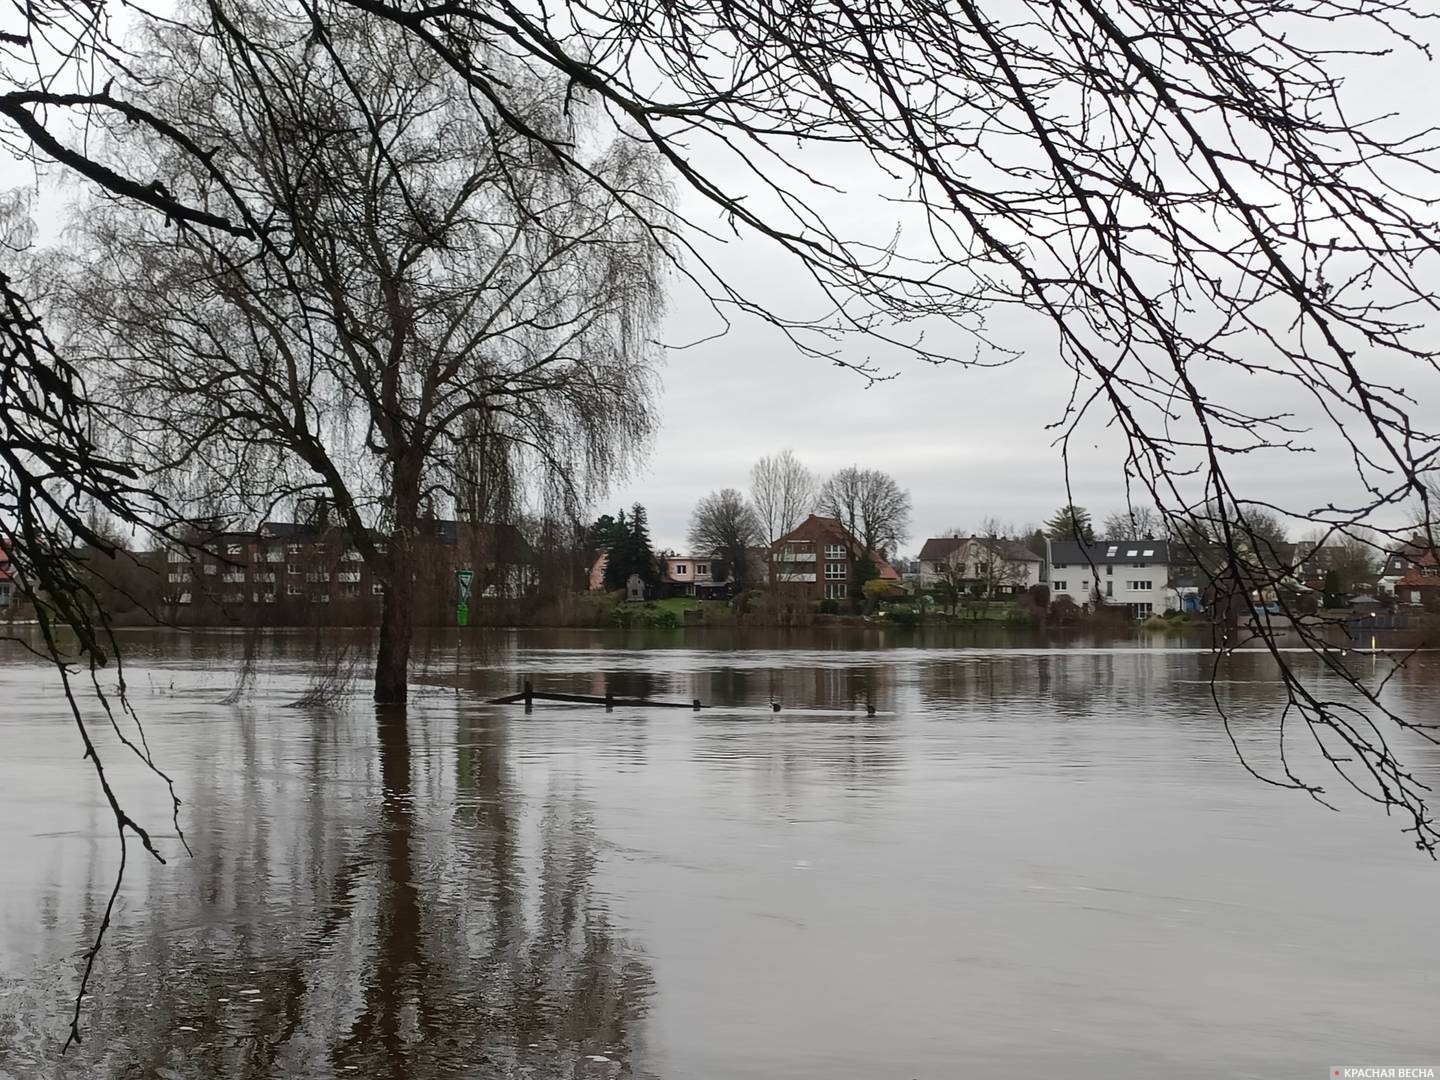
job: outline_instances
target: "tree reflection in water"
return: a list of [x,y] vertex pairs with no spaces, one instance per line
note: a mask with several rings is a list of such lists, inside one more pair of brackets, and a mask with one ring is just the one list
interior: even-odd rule
[[253,779],[265,763],[244,761],[249,774],[193,808],[205,843],[184,886],[152,878],[151,893],[106,951],[80,1048],[58,1058],[67,979],[57,978],[51,1005],[56,1020],[0,1021],[0,1076],[153,1078],[368,1077],[408,1080],[456,1076],[602,1078],[640,1076],[640,1030],[653,990],[653,975],[642,957],[616,936],[593,891],[599,843],[576,796],[552,791],[537,815],[519,806],[508,781],[504,720],[461,722],[453,776],[447,775],[451,749],[413,750],[414,706],[408,724],[404,709],[377,707],[379,799],[347,780],[328,753],[307,760],[309,794],[297,808]]

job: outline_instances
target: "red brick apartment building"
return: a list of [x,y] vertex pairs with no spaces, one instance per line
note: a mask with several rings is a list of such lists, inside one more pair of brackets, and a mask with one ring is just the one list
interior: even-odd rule
[[[794,598],[812,600],[843,599],[860,593],[855,566],[865,553],[861,542],[848,531],[838,519],[810,515],[804,522],[776,541],[771,550],[771,582],[773,588]],[[878,572],[879,578],[899,587],[901,577],[879,553],[871,552],[870,557]]]
[[[166,620],[193,625],[372,625],[378,623],[385,586],[365,563],[348,530],[335,527],[271,521],[252,532],[214,531],[195,535],[192,547],[167,551],[158,612]],[[476,573],[471,592],[474,601],[515,599],[529,582],[529,548],[513,525],[434,520],[423,523],[409,572],[415,574],[417,622],[452,622],[458,597],[455,571],[468,568]],[[383,552],[385,539],[374,533],[370,540]]]

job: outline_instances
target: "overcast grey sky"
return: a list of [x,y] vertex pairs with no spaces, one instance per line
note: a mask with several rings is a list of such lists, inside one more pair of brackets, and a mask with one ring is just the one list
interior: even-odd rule
[[[1073,377],[1055,358],[1054,330],[1040,318],[1015,311],[991,311],[988,332],[1023,354],[1005,367],[981,369],[908,362],[891,381],[869,386],[858,374],[801,354],[780,332],[753,319],[739,319],[724,337],[670,352],[661,371],[660,430],[646,464],[597,505],[597,514],[642,502],[649,512],[655,547],[685,551],[687,519],[699,497],[725,486],[747,491],[749,467],[758,457],[789,447],[814,471],[824,474],[851,463],[887,470],[911,493],[914,512],[910,537],[899,551],[913,555],[927,537],[977,526],[989,516],[1016,527],[1040,523],[1065,502],[1065,470],[1051,425],[1062,417]],[[1232,464],[1248,496],[1297,508],[1323,505],[1352,482],[1346,453],[1332,442],[1312,453],[1252,455]],[[1125,506],[1124,450],[1099,411],[1082,428],[1085,437],[1072,442],[1070,480],[1075,500],[1098,519]],[[1227,385],[1250,408],[1264,412],[1305,408],[1292,389],[1276,380],[1236,376]],[[667,341],[691,340],[715,323],[691,289],[677,284],[666,326]],[[757,242],[736,246],[762,261],[766,248]],[[1397,365],[1371,361],[1376,373],[1391,378]],[[969,355],[970,338],[956,332],[957,353]]]
[[[1008,310],[989,312],[986,329],[996,341],[1023,353],[1010,365],[990,370],[879,361],[898,377],[873,386],[852,372],[801,354],[780,332],[758,320],[737,317],[728,335],[669,352],[660,373],[659,432],[643,465],[594,507],[597,514],[642,501],[649,510],[655,546],[684,550],[687,519],[698,498],[725,486],[747,491],[749,466],[759,457],[788,447],[820,475],[852,463],[887,470],[911,493],[914,511],[910,536],[900,552],[915,553],[925,538],[955,528],[970,529],[989,517],[1017,527],[1040,523],[1066,501],[1065,474],[1051,425],[1063,416],[1072,374],[1056,361],[1054,328],[1034,315]],[[1298,509],[1325,503],[1347,484],[1347,456],[1331,440],[1314,453],[1248,457],[1233,465],[1250,495]],[[1075,500],[1099,518],[1124,506],[1123,448],[1097,413],[1072,448],[1070,479]],[[804,307],[806,294],[768,241],[734,237],[722,248],[708,248],[726,273],[760,296]],[[836,160],[830,170],[848,181],[848,193],[830,193],[819,210],[882,243],[895,223],[883,205],[859,191],[865,177]],[[1413,52],[1385,62],[1385,81],[1365,86],[1356,100],[1385,107],[1428,102],[1434,67]],[[713,333],[719,324],[693,288],[677,279],[662,337],[668,343],[693,341]],[[1273,379],[1226,383],[1251,409],[1263,412],[1303,407],[1290,387]],[[714,207],[682,192],[679,208],[681,218],[724,232]],[[1366,358],[1375,376],[1412,387],[1412,377],[1395,364]],[[34,173],[10,161],[0,163],[0,188],[34,181]],[[1415,386],[1420,410],[1434,417],[1437,388]],[[952,331],[955,353],[968,356],[973,342],[959,329]],[[864,346],[856,342],[846,356],[865,359]]]

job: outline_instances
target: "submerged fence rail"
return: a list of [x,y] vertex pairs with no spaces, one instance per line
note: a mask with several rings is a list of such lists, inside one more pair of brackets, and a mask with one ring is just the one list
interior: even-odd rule
[[537,693],[530,682],[526,680],[522,692],[490,700],[487,704],[502,705],[523,703],[528,711],[535,701],[549,701],[569,703],[603,705],[608,712],[616,706],[639,707],[682,708],[697,711],[704,707],[698,698],[688,702],[659,701],[640,698],[618,698],[609,693],[601,696],[560,693],[554,692]]

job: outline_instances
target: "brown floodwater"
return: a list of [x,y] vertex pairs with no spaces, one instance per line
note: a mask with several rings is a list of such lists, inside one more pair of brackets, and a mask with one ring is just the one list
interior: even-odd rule
[[[1222,657],[1177,638],[1042,643],[983,631],[957,641],[846,633],[616,633],[575,631],[437,635],[420,649],[416,694],[406,713],[376,710],[363,691],[331,706],[292,707],[327,672],[346,670],[336,643],[305,634],[135,633],[125,639],[130,700],[181,796],[188,857],[170,827],[166,789],[126,759],[103,725],[96,733],[126,804],[156,835],[166,866],[130,846],[129,868],[82,1015],[83,1044],[60,1056],[80,969],[118,867],[115,832],[50,673],[13,647],[0,660],[0,1078],[596,1078],[908,1080],[919,1078],[1318,1078],[1330,1064],[1440,1066],[1440,867],[1412,848],[1399,823],[1344,791],[1297,735],[1291,764],[1325,781],[1341,812],[1259,782],[1242,769],[1211,701],[1217,695],[1254,766],[1272,770],[1281,693],[1272,658],[1248,651]],[[530,678],[537,690],[705,703],[705,710],[486,705]],[[1440,654],[1419,653],[1386,686],[1387,701],[1425,720],[1440,712]],[[1440,779],[1440,749],[1399,743],[1423,780]],[[1312,656],[1292,655],[1308,679],[1337,685]],[[1383,661],[1350,657],[1363,678],[1383,678]]]

